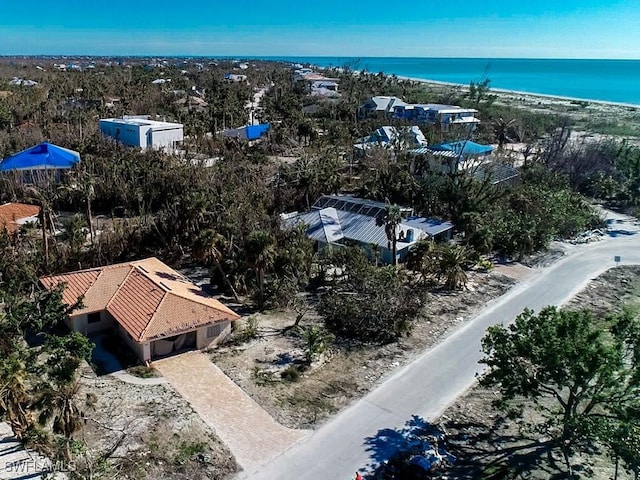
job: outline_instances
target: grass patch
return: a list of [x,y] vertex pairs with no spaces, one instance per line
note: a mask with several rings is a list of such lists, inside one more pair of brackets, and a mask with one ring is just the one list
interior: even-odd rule
[[181,442],[174,457],[174,463],[177,465],[184,465],[187,461],[196,459],[198,455],[202,456],[205,452],[208,445],[204,442]]
[[621,124],[614,122],[604,120],[600,121],[595,121],[586,123],[586,130],[590,132],[606,135],[625,137],[640,137],[640,127],[634,123]]
[[142,365],[131,367],[127,369],[128,373],[137,377],[144,378],[153,378],[158,377],[157,371],[153,368]]
[[292,365],[287,368],[281,372],[281,378],[288,382],[295,382],[299,381],[301,376],[301,372],[297,366]]

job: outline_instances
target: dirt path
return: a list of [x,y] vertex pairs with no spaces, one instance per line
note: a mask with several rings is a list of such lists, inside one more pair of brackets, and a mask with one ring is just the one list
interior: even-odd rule
[[191,352],[153,362],[155,366],[169,382],[228,446],[241,466],[250,471],[275,458],[307,435],[306,431],[289,429],[279,424],[201,352]]
[[254,94],[252,101],[247,102],[244,108],[248,109],[249,113],[248,121],[248,125],[253,125],[259,123],[255,118],[255,114],[260,105],[262,98],[266,93],[268,91],[268,87],[263,87]]

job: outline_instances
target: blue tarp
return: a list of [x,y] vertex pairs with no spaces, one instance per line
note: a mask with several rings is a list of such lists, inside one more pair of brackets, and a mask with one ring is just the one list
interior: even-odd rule
[[0,161],[0,171],[21,170],[44,170],[49,169],[53,170],[62,169],[70,169],[80,160],[80,156],[78,152],[64,148],[45,142],[15,154]]
[[255,140],[260,138],[267,133],[270,127],[269,123],[264,124],[252,125],[246,126],[246,138],[249,140]]
[[460,154],[472,156],[477,155],[483,155],[491,153],[493,151],[493,147],[485,145],[481,145],[471,141],[456,141],[456,142],[436,144],[428,146],[428,149],[435,151],[451,151]]

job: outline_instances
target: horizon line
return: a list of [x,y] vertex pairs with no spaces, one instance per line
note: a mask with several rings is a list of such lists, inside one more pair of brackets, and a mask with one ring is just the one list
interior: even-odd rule
[[526,56],[522,57],[504,56],[421,56],[387,56],[345,55],[280,55],[276,54],[268,55],[239,55],[171,54],[154,54],[150,53],[134,54],[115,53],[95,54],[62,53],[36,54],[22,54],[0,53],[0,58],[39,58],[74,57],[115,58],[113,57],[134,58],[200,58],[223,59],[264,59],[268,60],[289,59],[321,59],[325,58],[348,59],[435,59],[466,60],[473,59],[484,60],[488,59],[495,60],[551,60],[574,61],[640,61],[640,57],[636,58],[580,57],[548,57]]

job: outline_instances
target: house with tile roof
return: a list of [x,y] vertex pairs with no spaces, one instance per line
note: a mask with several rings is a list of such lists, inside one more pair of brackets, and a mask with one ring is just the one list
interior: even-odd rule
[[7,203],[0,206],[0,230],[5,228],[10,235],[14,234],[21,226],[29,222],[37,222],[40,209],[38,206],[19,203]]
[[231,332],[231,322],[241,317],[155,257],[147,259],[44,277],[39,280],[45,288],[52,289],[63,284],[63,302],[68,305],[75,305],[80,299],[82,306],[69,315],[67,322],[70,329],[88,335],[113,328],[143,362],[148,362],[156,358],[189,348],[203,349],[215,345]]

